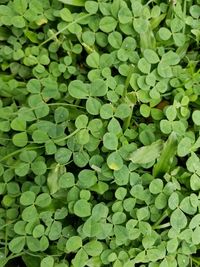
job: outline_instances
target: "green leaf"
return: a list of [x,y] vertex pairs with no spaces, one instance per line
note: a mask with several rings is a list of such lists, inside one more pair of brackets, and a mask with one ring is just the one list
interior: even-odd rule
[[28,236],[26,239],[27,246],[29,250],[33,252],[37,252],[40,251],[40,244],[39,240],[31,236]]
[[101,106],[101,102],[99,100],[92,97],[89,97],[86,102],[86,109],[89,114],[94,115],[98,115],[100,112]]
[[107,206],[106,205],[102,203],[99,203],[95,205],[92,210],[92,218],[93,218],[97,221],[98,221],[103,218],[107,218],[108,214],[109,211]]
[[122,129],[118,120],[114,118],[112,118],[109,122],[108,127],[108,131],[111,133],[113,133],[117,135],[118,134],[122,132]]
[[[90,66],[92,68],[98,68],[99,66],[99,62],[100,58],[99,54],[95,51],[93,52],[89,55],[87,56],[86,61],[89,67]],[[97,83],[98,85],[98,82]]]
[[12,120],[11,124],[11,128],[16,131],[25,131],[26,129],[26,121],[21,118],[14,118],[16,119]]
[[112,223],[115,225],[119,224],[123,224],[126,220],[126,214],[122,212],[115,212],[112,217]]
[[190,172],[194,173],[198,171],[199,171],[199,164],[200,162],[198,157],[195,153],[191,153],[191,155],[188,159],[186,163],[187,168]]
[[30,191],[25,191],[27,192],[23,192],[20,198],[20,203],[25,206],[28,206],[33,204],[35,200],[36,197],[34,192]]
[[81,171],[80,172],[78,175],[78,185],[82,188],[89,188],[96,184],[97,182],[97,178],[94,171],[85,169]]
[[106,95],[108,89],[106,83],[101,79],[97,79],[91,83],[90,90],[90,95],[93,96],[100,97]]
[[15,223],[14,228],[14,232],[18,234],[19,235],[24,235],[25,229],[25,228],[27,224],[25,221],[19,221]]
[[35,79],[32,79],[28,81],[27,85],[27,89],[30,93],[35,94],[40,93],[41,89],[41,84],[39,80]]
[[42,236],[40,240],[40,250],[43,251],[47,250],[47,249],[49,246],[49,241],[47,237],[46,236]]
[[200,233],[200,228],[198,225],[193,232],[192,235],[192,243],[195,245],[199,245],[200,243],[200,237],[199,239]]
[[31,170],[32,170],[34,174],[38,175],[42,175],[46,172],[47,168],[47,167],[44,161],[39,160],[35,160],[31,165]]
[[22,177],[28,174],[30,169],[30,164],[26,163],[22,163],[24,162],[20,163],[19,163],[17,167],[15,169],[15,174],[21,177]]
[[197,19],[198,17],[199,19],[200,13],[200,9],[199,5],[192,5],[190,8],[190,13],[193,17]]
[[16,254],[20,253],[23,249],[25,245],[25,237],[23,236],[19,237],[17,237],[13,238],[9,244],[9,248],[11,252]]
[[59,0],[59,2],[61,2],[67,5],[78,6],[79,7],[80,5],[80,7],[85,5],[86,0]]
[[54,258],[52,256],[48,256],[46,257],[41,260],[41,262],[40,267],[54,267]]
[[75,184],[75,178],[73,174],[73,173],[68,172],[63,174],[62,174],[59,179],[59,187],[62,188],[69,188],[74,186]]
[[76,128],[80,129],[85,128],[87,127],[88,121],[88,117],[86,115],[82,114],[83,115],[80,115],[76,118],[75,123]]
[[20,29],[25,27],[26,24],[24,19],[21,15],[19,16],[14,16],[12,21],[13,25],[17,28],[21,28]]
[[198,175],[194,173],[191,177],[190,180],[190,185],[192,190],[196,191],[200,189],[200,179],[199,175]]
[[144,54],[144,58],[151,64],[155,64],[159,62],[160,59],[159,58],[157,54],[154,50],[150,49],[145,49],[143,53]]
[[57,165],[52,168],[52,169],[49,173],[47,179],[47,185],[49,189],[50,193],[51,194],[52,194],[56,193],[59,189],[58,181],[61,174],[62,174],[66,171],[65,170],[62,166]]
[[195,227],[200,226],[200,214],[198,214],[193,217],[192,218],[189,224],[189,228],[192,229],[197,228]]
[[82,247],[76,254],[73,260],[72,259],[72,263],[74,267],[84,267],[86,262],[87,262],[88,258],[88,256],[84,249]]
[[101,254],[103,250],[103,246],[102,246],[101,242],[100,242],[96,240],[93,240],[89,242],[84,245],[84,248],[85,250],[88,255],[93,257],[97,256]]
[[13,7],[16,12],[21,15],[23,15],[25,12],[28,6],[27,0],[14,0],[13,3]]
[[66,108],[62,107],[58,107],[55,111],[54,118],[55,118],[55,122],[57,123],[61,123],[65,121],[69,118],[69,112]]
[[177,150],[177,155],[180,157],[184,157],[188,154],[190,153],[192,146],[192,142],[190,138],[186,137],[185,137],[183,138],[182,138],[178,145]]
[[105,119],[109,119],[113,117],[114,108],[113,107],[111,104],[105,104],[101,106],[100,113],[101,118]]
[[177,208],[179,204],[179,195],[175,192],[173,192],[170,196],[168,200],[168,205],[171,210],[173,210]]
[[132,21],[133,17],[132,13],[129,9],[128,7],[121,7],[118,13],[119,22],[123,24],[126,24]]
[[72,153],[69,149],[65,148],[60,148],[56,151],[55,155],[55,159],[57,163],[62,164],[67,164],[67,161],[68,163],[72,155]]
[[163,181],[160,179],[154,179],[150,184],[149,189],[152,194],[158,194],[162,192],[163,188]]
[[161,140],[157,140],[159,141],[154,142],[150,145],[142,147],[138,149],[131,154],[129,158],[133,163],[140,164],[146,164],[156,160],[160,155],[163,147],[163,143]]
[[91,206],[89,202],[88,203],[85,199],[81,199],[77,201],[76,202],[74,206],[74,211],[75,215],[77,215],[79,217],[87,217],[91,215]]
[[88,13],[92,14],[96,14],[98,10],[98,3],[97,3],[94,1],[86,1],[85,4],[85,8]]
[[26,254],[22,256],[23,261],[26,265],[28,267],[36,267],[40,266],[40,260],[38,257],[37,259],[33,256],[31,256]]
[[103,143],[106,148],[110,150],[117,150],[118,144],[118,140],[117,136],[113,133],[106,133],[103,137]]
[[119,104],[116,109],[115,113],[115,117],[122,119],[124,119],[131,115],[131,110],[128,104],[124,103],[120,104]]
[[177,138],[176,134],[172,132],[167,141],[165,142],[164,147],[160,156],[157,162],[154,166],[153,169],[153,173],[154,177],[162,177],[170,168],[173,160],[176,153],[177,145]]
[[186,227],[187,223],[187,218],[183,212],[178,208],[176,210],[175,209],[171,215],[170,220],[171,225],[174,229],[179,231]]
[[50,229],[48,236],[49,236],[49,240],[54,241],[60,238],[62,230],[62,226],[61,222],[57,221],[54,221],[51,226]]
[[195,125],[200,126],[200,111],[199,110],[195,110],[192,114],[192,119],[195,124]]
[[88,129],[81,129],[76,135],[77,143],[81,145],[85,145],[89,142],[90,138],[90,137]]
[[38,213],[35,207],[35,206],[32,205],[32,206],[27,207],[23,210],[22,215],[22,219],[27,222],[30,222],[34,220],[38,217]]
[[102,31],[108,33],[114,31],[117,25],[117,21],[112,17],[110,16],[106,16],[104,17],[100,20],[99,27]]
[[122,43],[122,36],[120,32],[114,31],[115,32],[111,32],[108,36],[108,41],[111,46],[116,49],[119,49],[121,47]]
[[158,32],[160,38],[165,41],[169,39],[170,39],[171,35],[172,35],[171,31],[167,28],[163,27],[161,27]]
[[129,180],[129,170],[127,166],[125,165],[123,165],[122,168],[115,170],[114,171],[114,175],[116,184],[120,186],[128,184]]
[[141,58],[138,62],[138,67],[141,72],[146,74],[150,73],[151,68],[151,64],[144,58]]
[[166,53],[162,56],[162,62],[167,65],[177,65],[179,63],[180,59],[179,55],[172,51],[170,51]]
[[89,219],[87,219],[83,226],[83,232],[86,236],[90,237],[94,237],[95,236],[99,233],[101,229],[99,223],[96,222],[95,219],[94,220],[91,216]]
[[19,156],[20,160],[25,162],[30,163],[34,161],[34,160],[37,156],[37,152],[33,150],[31,150],[27,151],[29,150],[25,150],[21,152]]
[[81,237],[77,236],[73,236],[69,238],[66,243],[66,249],[68,253],[71,252],[73,252],[77,250],[82,247],[82,241]]
[[35,130],[32,134],[32,138],[34,142],[40,144],[44,143],[49,140],[49,138],[46,132],[45,132],[41,130]]
[[41,224],[40,224],[36,226],[33,231],[33,237],[35,238],[39,238],[43,236],[45,232],[45,227]]
[[51,204],[51,198],[49,194],[47,193],[42,193],[38,195],[36,199],[35,204],[36,205],[42,208],[47,207]]
[[171,78],[173,76],[171,67],[167,64],[161,60],[158,65],[157,71],[160,76],[164,78]]
[[89,96],[89,92],[86,83],[85,85],[82,81],[78,80],[73,80],[75,81],[71,81],[68,87],[69,94],[73,97],[79,99],[85,99]]
[[192,205],[190,197],[185,197],[181,202],[179,206],[180,209],[185,213],[190,215],[194,215],[195,214],[197,210],[197,206]]
[[120,170],[123,166],[123,160],[118,152],[113,152],[108,156],[107,161],[108,167],[113,170]]
[[22,133],[18,133],[13,136],[12,141],[14,145],[18,147],[22,147],[26,146],[28,142],[28,138],[27,133],[23,132]]

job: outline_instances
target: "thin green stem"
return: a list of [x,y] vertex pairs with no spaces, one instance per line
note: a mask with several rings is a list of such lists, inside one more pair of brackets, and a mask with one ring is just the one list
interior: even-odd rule
[[[134,68],[134,67],[135,66],[131,65],[126,79],[124,88],[123,95],[124,101],[127,95],[127,91],[130,83],[131,78]],[[133,110],[133,106],[135,105],[131,105],[131,112],[129,116],[129,117],[126,118],[123,125],[123,129],[125,130],[129,127],[132,116]]]
[[127,90],[129,86],[131,77],[134,69],[134,67],[135,66],[131,65],[126,79],[124,88],[123,97],[125,98],[127,94]]
[[[184,18],[186,18],[186,14],[187,4],[187,0],[184,0],[183,7],[183,12]],[[186,25],[184,20],[184,25],[182,31],[185,35],[185,31]]]
[[24,147],[9,154],[0,159],[0,163],[1,162],[8,159],[9,158],[16,155],[25,149],[26,150],[38,149],[43,147],[45,146],[40,146],[36,147]]
[[6,224],[5,231],[5,241],[4,252],[5,258],[7,256],[8,250],[8,235],[7,226]]
[[[47,103],[43,102],[42,104],[35,107],[30,107],[32,108],[25,106],[16,106],[16,108],[27,108],[30,110],[28,111],[33,111],[38,109],[44,106],[42,105],[45,104],[49,106],[65,106],[78,108],[82,109],[86,109],[85,107],[74,104],[64,103],[60,102],[52,103]],[[18,111],[15,111],[11,113],[7,116],[13,116],[18,115]]]
[[192,262],[193,262],[199,266],[200,266],[200,261],[196,259],[193,257],[191,257]]
[[[0,159],[0,163],[1,162],[8,159],[9,158],[16,155],[22,151],[25,150],[37,149],[42,148],[45,146],[43,145],[39,146],[33,147],[29,146],[31,147],[24,147],[9,154]],[[66,140],[74,135],[79,132],[80,129],[76,129],[75,131],[68,135],[57,140],[53,140],[56,142],[61,142],[65,140]]]
[[64,103],[60,102],[62,103],[56,102],[58,103],[45,103],[49,106],[59,106],[57,105],[61,106],[60,105],[64,106],[75,107],[83,109],[85,109],[85,107],[73,104]]
[[[0,140],[7,141],[11,141],[13,139],[11,138],[1,138],[0,136]],[[27,141],[27,143],[34,144],[36,142],[32,141]],[[17,139],[21,141],[21,140],[25,140],[23,139]]]
[[47,43],[51,40],[58,36],[59,34],[68,29],[75,24],[88,17],[92,15],[90,14],[86,14],[86,15],[79,18],[70,23],[60,30],[54,34],[46,40],[39,45],[39,47],[40,47]]
[[171,224],[169,223],[164,223],[166,224],[159,225],[155,227],[151,227],[155,230],[156,229],[161,229],[166,228],[171,226]]
[[132,120],[133,111],[133,107],[134,107],[132,104],[131,108],[131,112],[129,116],[129,117],[126,118],[123,125],[123,129],[124,131],[130,126],[131,118]]
[[163,220],[167,217],[168,217],[169,213],[168,215],[168,210],[165,210],[163,214],[153,226],[153,229],[157,228]]
[[54,141],[56,142],[61,142],[68,139],[73,136],[80,131],[80,129],[76,129],[76,130],[72,132],[72,133],[67,136],[64,137],[57,140]]

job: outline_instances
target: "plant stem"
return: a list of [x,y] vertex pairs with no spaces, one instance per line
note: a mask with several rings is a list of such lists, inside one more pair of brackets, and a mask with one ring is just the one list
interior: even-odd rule
[[129,117],[126,118],[123,125],[123,130],[125,131],[130,125],[131,120],[133,113],[133,107],[134,107],[132,104],[131,108],[131,112],[129,116]]
[[191,258],[192,262],[196,263],[199,267],[200,265],[200,261],[199,261],[196,259],[192,257]]
[[165,228],[170,227],[171,224],[169,222],[161,225],[159,225],[155,227],[153,227],[154,231],[156,229],[161,229]]
[[90,14],[86,14],[86,15],[79,18],[70,23],[66,26],[54,34],[46,40],[39,45],[40,47],[47,43],[48,42],[53,39],[61,33],[66,30],[70,27],[84,19],[92,15]]
[[[127,90],[129,86],[131,77],[134,69],[134,67],[135,66],[131,65],[126,79],[124,88],[123,95],[124,101],[127,95]],[[135,105],[131,105],[131,112],[129,116],[129,117],[126,118],[123,125],[123,129],[125,130],[129,127],[132,116],[133,110],[133,106]]]
[[24,147],[11,153],[0,159],[0,163],[1,162],[8,159],[9,158],[15,155],[16,155],[25,149],[25,150],[29,150],[36,149],[44,147],[45,146],[40,146],[36,147]]
[[126,79],[124,88],[123,97],[125,98],[127,94],[127,90],[130,83],[130,81],[134,68],[135,67],[131,64],[128,74]]
[[74,135],[79,132],[80,129],[77,129],[70,134],[60,139],[54,141],[57,142],[61,142],[65,140],[66,140]]
[[169,213],[168,215],[168,210],[166,209],[163,214],[160,218],[161,219],[157,219],[159,220],[153,225],[153,229],[157,228],[163,220],[167,217],[168,217]]

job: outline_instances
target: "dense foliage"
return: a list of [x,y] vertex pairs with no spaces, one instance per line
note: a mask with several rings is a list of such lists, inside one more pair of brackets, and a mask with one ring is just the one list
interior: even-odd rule
[[27,267],[98,267],[105,266],[122,267],[147,266],[151,267],[200,266],[200,160],[199,156],[200,140],[200,74],[199,70],[200,12],[200,0],[177,0],[171,1],[147,0],[100,0],[96,1],[74,0],[0,0],[0,186],[0,267],[6,266],[13,258],[16,262],[21,258]]

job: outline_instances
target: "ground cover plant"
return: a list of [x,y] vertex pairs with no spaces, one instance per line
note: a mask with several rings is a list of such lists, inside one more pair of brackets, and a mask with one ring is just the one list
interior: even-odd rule
[[169,1],[149,0],[101,0],[97,1],[73,0],[0,0],[0,202],[0,266],[55,267],[99,267],[103,266],[124,267],[173,267],[200,266],[200,160],[199,156],[200,140],[200,74],[199,70],[200,12],[200,0],[179,0]]

